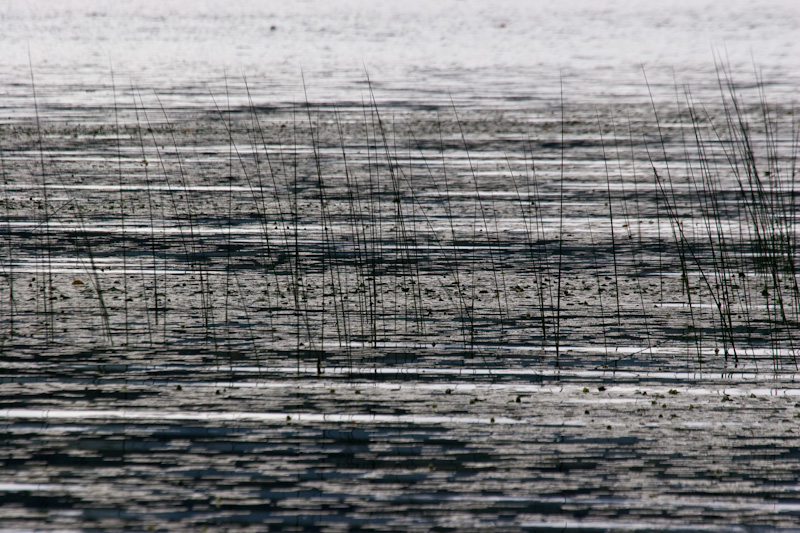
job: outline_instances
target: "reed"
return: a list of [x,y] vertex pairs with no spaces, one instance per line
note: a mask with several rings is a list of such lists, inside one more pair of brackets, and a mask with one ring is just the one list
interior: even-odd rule
[[[202,117],[175,116],[158,93],[150,105],[132,84],[130,109],[120,106],[112,67],[110,92],[113,108],[103,153],[114,184],[114,210],[71,197],[72,211],[51,200],[53,183],[72,196],[71,175],[46,157],[49,142],[35,103],[30,129],[40,201],[29,203],[36,243],[26,243],[11,219],[18,163],[0,151],[7,238],[3,270],[7,338],[27,324],[29,311],[45,319],[43,344],[57,350],[55,330],[77,326],[53,298],[68,250],[60,246],[62,224],[73,228],[70,247],[87,274],[105,340],[118,349],[170,348],[180,343],[210,352],[233,372],[241,360],[254,361],[259,373],[266,358],[292,353],[298,368],[311,363],[321,376],[330,365],[393,364],[424,358],[461,358],[463,364],[498,365],[513,348],[535,353],[533,360],[558,367],[581,363],[566,346],[596,342],[603,366],[638,363],[617,353],[624,348],[655,360],[663,349],[681,347],[688,359],[671,363],[703,369],[710,364],[760,363],[766,350],[774,370],[795,365],[800,304],[796,265],[796,165],[800,132],[789,110],[768,102],[759,77],[756,104],[746,104],[725,66],[719,66],[720,102],[698,103],[689,88],[675,88],[674,103],[661,105],[645,74],[648,108],[639,110],[639,122],[598,105],[581,116],[579,104],[567,106],[563,87],[547,128],[533,129],[512,140],[487,137],[474,110],[450,101],[425,113],[379,102],[368,74],[360,103],[313,104],[304,80],[303,101],[280,108],[259,106],[249,80],[242,78],[243,105],[235,105],[236,88],[224,77],[224,102],[209,88],[210,112]],[[20,298],[20,253],[37,265],[35,288]],[[116,241],[92,225],[114,221]],[[102,271],[106,260],[121,265],[121,274]],[[122,298],[108,297],[115,282],[121,283]]]
[[[154,344],[153,330],[157,330],[161,324],[162,342],[166,341],[167,308],[165,292],[159,292],[159,287],[166,287],[166,273],[167,267],[165,258],[161,263],[161,268],[163,272],[163,282],[159,285],[159,260],[157,248],[166,246],[166,238],[163,233],[157,238],[156,233],[156,217],[147,152],[145,147],[143,129],[140,119],[141,94],[132,84],[131,89],[136,126],[137,139],[144,179],[148,220],[150,262],[149,270],[152,274],[151,280],[152,288],[152,306],[154,327],[148,327],[148,337],[150,345]],[[142,281],[145,297],[144,302],[148,324],[150,323],[150,307],[145,278],[145,267],[142,265]],[[142,249],[142,263],[146,255]],[[162,209],[160,220],[165,219]],[[140,99],[137,105],[137,95]]]
[[54,295],[52,268],[52,237],[50,229],[50,205],[45,160],[45,151],[34,73],[33,64],[28,49],[32,99],[33,97],[35,125],[39,170],[41,200],[35,204],[38,212],[38,227],[41,228],[40,245],[44,252],[43,265],[37,277],[37,312],[39,311],[38,303],[41,301],[41,313],[44,317],[45,321],[44,329],[46,338],[52,340],[55,328],[55,314],[52,303],[58,298]]
[[7,260],[6,264],[2,266],[4,276],[7,281],[8,288],[7,289],[8,297],[6,314],[7,322],[7,330],[6,334],[2,336],[2,342],[0,345],[0,350],[4,350],[7,343],[10,343],[15,335],[15,316],[17,304],[15,298],[15,283],[13,235],[14,235],[11,224],[11,218],[12,202],[11,197],[8,191],[8,186],[4,150],[0,146],[0,176],[3,186],[3,202],[6,221],[5,235],[6,245]]
[[119,114],[117,99],[117,93],[113,67],[109,59],[109,65],[112,88],[114,123],[114,133],[116,144],[117,175],[119,190],[119,206],[120,244],[122,260],[123,302],[123,324],[125,336],[125,340],[124,345],[128,345],[130,341],[130,320],[128,304],[129,299],[128,280],[128,270],[126,232],[126,205],[124,195],[125,184],[123,179],[122,164],[122,152],[120,135]]

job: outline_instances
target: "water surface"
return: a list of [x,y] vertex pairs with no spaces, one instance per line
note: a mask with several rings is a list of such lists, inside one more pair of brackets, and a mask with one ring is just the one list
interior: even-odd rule
[[0,8],[0,149],[3,175],[1,232],[0,530],[104,530],[581,530],[791,530],[800,519],[797,360],[800,302],[796,272],[795,101],[799,55],[794,2],[558,2],[423,2],[161,3],[141,0],[118,5],[78,1],[51,6],[9,1]]

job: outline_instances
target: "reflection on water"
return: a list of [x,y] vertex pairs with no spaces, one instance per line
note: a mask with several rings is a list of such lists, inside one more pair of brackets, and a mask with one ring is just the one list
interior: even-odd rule
[[[632,385],[617,385],[611,376],[568,376],[566,383],[552,375],[547,386],[507,382],[448,380],[423,384],[411,378],[370,383],[362,376],[353,381],[266,378],[258,382],[202,383],[187,379],[156,382],[115,379],[112,374],[74,387],[56,379],[17,386],[16,397],[28,406],[0,409],[4,440],[12,450],[11,471],[24,471],[29,482],[7,481],[0,488],[5,497],[34,509],[39,498],[49,498],[47,522],[68,527],[91,521],[110,527],[162,523],[183,531],[200,527],[289,528],[311,529],[376,522],[391,530],[409,528],[409,518],[422,529],[449,524],[455,512],[473,526],[518,529],[534,524],[570,523],[596,528],[601,521],[613,529],[737,528],[744,511],[755,522],[764,519],[789,527],[798,514],[793,486],[774,487],[781,474],[796,466],[797,437],[790,433],[774,434],[774,426],[793,427],[797,388],[776,389],[775,377],[702,381],[720,388],[706,388],[678,375],[667,386],[645,374]],[[296,513],[314,513],[298,527]],[[15,511],[14,524],[33,520]],[[25,461],[24,454],[35,450],[39,461]],[[780,472],[763,471],[780,464]]]

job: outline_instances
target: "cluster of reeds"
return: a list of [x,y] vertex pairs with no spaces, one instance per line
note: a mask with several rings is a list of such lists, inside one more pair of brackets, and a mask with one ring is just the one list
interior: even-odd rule
[[689,88],[677,92],[676,105],[620,115],[614,109],[584,109],[561,102],[528,131],[507,135],[502,120],[487,127],[476,112],[452,104],[423,111],[380,105],[369,85],[361,101],[329,105],[309,102],[277,107],[257,106],[245,79],[239,87],[240,104],[231,105],[231,93],[209,93],[209,113],[174,119],[157,94],[112,85],[114,104],[110,118],[95,126],[45,123],[37,111],[30,124],[7,125],[0,134],[0,161],[3,179],[2,344],[7,352],[34,343],[41,349],[66,350],[89,344],[150,348],[203,348],[221,364],[291,356],[324,372],[327,364],[428,355],[485,363],[489,358],[618,364],[686,354],[688,363],[771,361],[775,366],[796,365],[800,300],[796,268],[795,192],[798,134],[792,109],[768,103],[762,90],[757,105],[746,106],[728,72],[720,69],[720,100],[711,108],[694,100]]

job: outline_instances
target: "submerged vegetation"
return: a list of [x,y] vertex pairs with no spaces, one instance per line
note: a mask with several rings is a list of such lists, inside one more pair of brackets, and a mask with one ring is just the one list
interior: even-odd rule
[[246,80],[230,84],[222,95],[209,90],[208,113],[168,108],[154,92],[114,86],[114,108],[85,110],[81,119],[43,113],[34,89],[35,116],[1,128],[3,257],[0,287],[2,350],[8,353],[73,354],[101,348],[145,353],[175,349],[212,358],[217,366],[259,368],[277,358],[322,372],[341,365],[394,364],[427,356],[453,363],[500,366],[512,360],[551,365],[604,366],[673,365],[690,369],[751,364],[795,370],[800,339],[800,291],[797,278],[796,183],[799,134],[793,108],[769,102],[761,82],[744,97],[728,72],[720,68],[717,101],[696,102],[690,88],[674,87],[672,104],[651,96],[631,106],[528,102],[515,113],[461,107],[455,101],[425,108],[382,101],[369,83],[358,101],[269,106],[254,99]]

